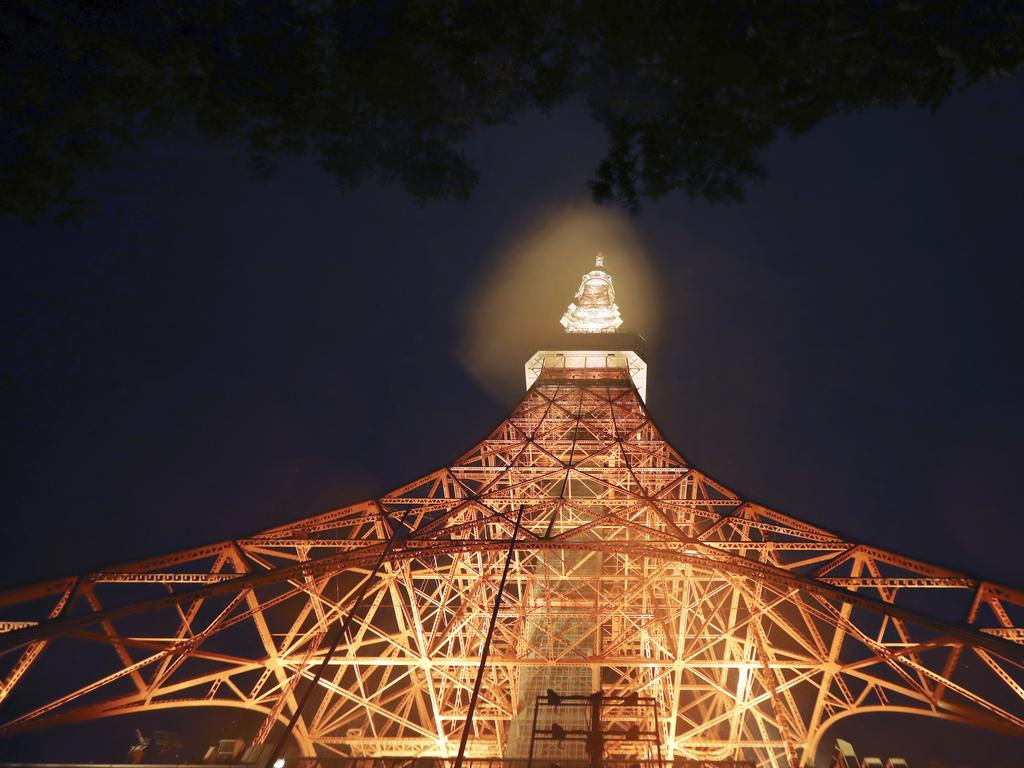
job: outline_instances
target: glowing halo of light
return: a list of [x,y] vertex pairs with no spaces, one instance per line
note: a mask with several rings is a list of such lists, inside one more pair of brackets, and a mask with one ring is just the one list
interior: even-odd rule
[[528,359],[543,341],[566,335],[558,322],[581,282],[581,275],[594,268],[595,254],[604,253],[608,270],[614,274],[614,299],[625,309],[620,330],[642,333],[650,342],[657,333],[660,320],[661,288],[635,221],[621,211],[577,204],[545,210],[522,224],[495,248],[489,269],[485,271],[476,289],[466,303],[463,332],[457,355],[463,366],[486,391],[505,403],[517,402],[522,394],[522,361]]

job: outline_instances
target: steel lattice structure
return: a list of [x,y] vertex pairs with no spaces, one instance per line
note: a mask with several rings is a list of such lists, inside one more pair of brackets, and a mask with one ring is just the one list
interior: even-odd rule
[[[523,727],[538,692],[548,687],[650,697],[657,703],[659,736],[669,758],[749,759],[763,766],[796,766],[812,759],[825,728],[851,715],[873,712],[917,713],[1024,736],[1024,592],[858,542],[740,497],[684,460],[653,425],[628,367],[612,354],[595,367],[592,358],[542,368],[522,401],[491,434],[451,464],[381,496],[241,539],[0,592],[1,702],[51,654],[74,654],[82,677],[3,714],[0,737],[60,723],[170,707],[234,707],[263,713],[258,742],[288,719],[326,652],[326,638],[350,610],[354,618],[293,732],[304,755],[452,755],[458,745],[507,553],[513,552],[468,745],[469,756],[523,757]],[[632,349],[623,333],[600,338],[606,349]],[[522,510],[521,534],[510,542],[518,511]]]

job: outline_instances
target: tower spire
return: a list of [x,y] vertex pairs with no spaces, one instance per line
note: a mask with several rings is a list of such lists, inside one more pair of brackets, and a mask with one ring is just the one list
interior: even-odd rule
[[604,269],[604,254],[599,252],[596,257],[594,269],[584,274],[575,296],[576,301],[570,304],[560,321],[567,333],[614,333],[623,322],[616,304],[612,277]]

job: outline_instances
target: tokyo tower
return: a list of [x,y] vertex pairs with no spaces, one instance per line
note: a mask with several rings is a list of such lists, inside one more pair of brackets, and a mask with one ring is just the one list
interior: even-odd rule
[[[645,407],[647,355],[642,337],[624,332],[611,278],[599,255],[561,321],[564,330],[526,363],[526,396],[490,434],[451,463],[380,496],[239,539],[0,591],[0,737],[90,719],[172,708],[236,708],[258,713],[263,724],[247,736],[258,755],[280,740],[284,757],[375,758],[382,766],[402,759],[453,758],[599,764],[645,765],[692,762],[796,768],[811,763],[827,728],[854,715],[883,712],[916,714],[1024,736],[1024,591],[865,544],[745,499],[688,462],[660,433]],[[52,658],[71,659],[75,675],[46,676]]]

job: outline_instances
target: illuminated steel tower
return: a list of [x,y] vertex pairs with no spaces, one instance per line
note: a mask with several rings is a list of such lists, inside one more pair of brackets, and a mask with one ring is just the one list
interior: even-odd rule
[[[1024,592],[865,544],[743,499],[686,461],[657,430],[646,409],[646,354],[640,337],[621,332],[613,284],[599,257],[562,320],[565,332],[526,363],[527,393],[506,420],[456,461],[387,494],[244,538],[0,592],[0,736],[80,720],[172,707],[239,708],[260,713],[264,724],[249,736],[256,742],[273,742],[294,719],[290,754],[353,756],[454,756],[465,733],[467,757],[526,757],[531,736],[575,728],[571,707],[545,706],[545,697],[600,694],[624,702],[609,727],[655,733],[667,759],[749,760],[760,766],[797,766],[810,762],[827,727],[851,715],[880,712],[916,713],[1024,736]],[[600,759],[652,760],[650,749],[609,735]],[[535,756],[579,758],[578,744],[541,743]],[[71,656],[75,673],[50,679],[40,667]],[[631,696],[650,704],[630,708]]]

